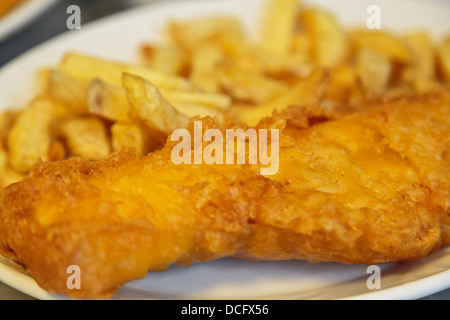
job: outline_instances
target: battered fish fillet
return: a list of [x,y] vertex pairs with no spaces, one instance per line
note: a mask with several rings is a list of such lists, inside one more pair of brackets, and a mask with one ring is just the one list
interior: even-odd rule
[[[335,120],[309,119],[309,127],[299,126],[294,110],[263,122],[260,126],[280,129],[279,172],[273,176],[260,176],[259,165],[174,165],[171,160],[171,151],[176,143],[169,140],[163,149],[144,157],[138,157],[129,149],[102,161],[90,162],[75,158],[66,161],[38,164],[27,179],[2,191],[0,202],[0,254],[23,265],[42,288],[52,292],[79,298],[103,298],[111,296],[126,282],[146,276],[149,271],[162,271],[172,264],[186,265],[230,256],[253,260],[305,259],[312,262],[333,261],[349,264],[358,263],[371,264],[419,259],[450,241],[450,92],[435,95],[399,99],[369,107],[365,111]],[[81,271],[81,290],[67,289],[67,267],[78,265]],[[204,118],[203,129],[216,127],[212,118]]]

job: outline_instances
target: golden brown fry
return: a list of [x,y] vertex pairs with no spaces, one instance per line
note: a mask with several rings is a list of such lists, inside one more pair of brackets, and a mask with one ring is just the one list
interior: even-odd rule
[[[450,100],[448,92],[441,95],[388,101],[360,113],[305,128],[280,125],[279,171],[273,176],[260,176],[259,165],[175,165],[170,158],[175,142],[169,141],[162,150],[142,158],[127,151],[103,161],[89,162],[81,159],[41,164],[34,169],[30,177],[4,191],[0,202],[0,246],[0,252],[27,268],[40,286],[49,291],[81,298],[99,298],[111,296],[126,282],[145,277],[148,271],[161,271],[173,264],[186,265],[230,256],[254,260],[302,259],[314,262],[325,261],[371,264],[419,259],[450,242],[449,214],[450,180],[448,148]],[[67,287],[67,266],[78,265],[82,276],[81,290],[72,290]],[[217,127],[211,119],[203,119],[203,127]]]
[[[184,265],[226,257],[260,260],[294,259],[368,264],[420,259],[450,241],[450,144],[450,94],[445,86],[450,80],[450,38],[436,47],[427,33],[417,32],[401,35],[385,30],[345,30],[334,16],[321,9],[299,7],[298,0],[270,0],[263,23],[263,41],[255,43],[244,37],[243,29],[237,18],[209,17],[171,23],[168,43],[144,45],[141,49],[144,65],[121,63],[69,52],[56,69],[45,69],[41,72],[39,96],[24,111],[0,113],[0,188],[30,177],[0,193],[0,253],[24,266],[45,290],[84,298],[110,296],[126,282],[144,277],[148,271],[160,271],[175,263]],[[167,137],[174,129],[187,128],[193,133],[193,121],[202,120],[203,129],[213,128],[223,132],[230,126],[235,129],[280,129],[279,170],[273,175],[260,174],[261,165],[175,165],[171,157],[176,143]],[[82,270],[82,291],[67,289],[67,266],[76,264]]]
[[226,64],[221,64],[217,66],[217,72],[221,86],[223,87],[223,90],[236,100],[240,101],[258,103],[264,103],[280,95],[288,89],[287,85],[283,82],[264,75],[263,74],[246,70],[234,65]]
[[371,30],[359,29],[351,32],[350,35],[351,41],[353,48],[356,52],[363,48],[371,49],[373,51],[379,54],[386,56],[389,60],[405,64],[409,63],[411,58],[407,47],[404,41],[400,37],[395,34],[379,30]]
[[23,0],[2,0],[0,3],[0,17],[4,16],[5,15],[11,10],[19,3]]
[[188,118],[197,117],[197,116],[201,117],[205,117],[209,116],[216,119],[219,123],[223,123],[226,117],[226,113],[220,110],[212,108],[201,104],[185,102],[181,102],[173,105],[176,110],[182,114],[187,116]]
[[220,86],[216,74],[216,68],[219,63],[223,57],[224,53],[219,46],[211,44],[207,44],[196,48],[192,55],[189,78],[195,86],[207,92],[219,92]]
[[297,9],[299,4],[299,0],[270,0],[267,6],[265,16],[261,30],[261,43],[263,49],[275,55],[279,55],[284,56],[288,54],[292,48],[294,40],[294,35],[296,23]]
[[29,171],[34,164],[39,160],[46,161],[48,157],[48,152],[51,140],[50,131],[50,123],[52,119],[53,105],[51,101],[47,98],[35,98],[27,108],[20,113],[13,125],[8,136],[7,146],[9,151],[9,160],[12,167],[16,170],[23,173]]
[[56,140],[51,143],[48,154],[48,161],[58,161],[66,159],[67,155],[67,153],[66,149],[64,145],[61,141],[56,141]]
[[440,46],[438,50],[439,63],[440,69],[444,78],[447,82],[450,82],[450,38],[447,38]]
[[163,72],[178,75],[184,73],[187,67],[188,61],[187,61],[185,52],[180,48],[176,46],[172,45],[156,46],[146,45],[141,48],[141,54],[143,58],[145,64],[154,69]]
[[369,48],[363,48],[358,51],[355,58],[356,62],[356,71],[363,87],[366,92],[370,94],[380,95],[385,92],[390,78],[392,69],[390,60],[384,55]]
[[15,170],[14,170],[10,167],[9,160],[8,152],[4,147],[3,143],[1,143],[0,146],[0,188],[4,188],[8,186],[13,183],[15,183],[22,180],[25,176],[25,175]]
[[199,47],[209,42],[214,42],[218,44],[227,39],[232,38],[243,39],[243,34],[242,27],[239,21],[235,18],[224,16],[217,16],[213,17],[209,17],[193,19],[188,21],[174,21],[169,25],[168,32],[177,45],[189,52],[194,52]]
[[113,85],[122,86],[122,73],[127,73],[134,74],[143,78],[161,88],[177,90],[189,90],[194,89],[193,85],[187,80],[179,76],[166,73],[145,66],[137,65],[128,65],[102,59],[86,55],[72,53],[68,53],[62,60],[59,67],[61,71],[74,78],[86,84],[90,83],[93,79],[97,78]]
[[213,109],[210,111],[226,111],[230,107],[231,103],[231,99],[228,95],[217,93],[211,93],[187,91],[162,90],[163,95],[169,102],[175,106],[186,104],[197,105],[201,105],[209,109]]
[[100,119],[91,117],[75,117],[67,120],[62,123],[60,129],[61,133],[66,141],[68,150],[71,156],[78,156],[88,160],[98,160],[107,157],[111,152],[111,148],[110,143],[105,125]]
[[234,110],[235,120],[238,122],[243,122],[251,126],[257,125],[263,118],[272,116],[275,110],[281,111],[291,106],[300,106],[305,108],[318,106],[317,105],[321,102],[325,95],[327,87],[328,73],[320,70],[316,70],[307,79],[300,79],[288,90],[283,94],[266,103],[256,106],[239,108]]
[[[127,95],[127,91],[122,87],[117,87],[104,82],[100,80],[95,80],[88,86],[88,109],[91,114],[98,115],[110,120],[124,123],[132,121],[129,115],[131,111],[129,101]],[[227,96],[222,94],[214,94],[190,91],[161,90],[162,96],[179,112],[189,117],[198,115],[203,116],[216,116],[223,117],[223,111],[229,107],[231,103],[231,99]]]
[[189,123],[189,117],[177,111],[161,94],[158,89],[149,82],[142,78],[137,76],[125,73],[123,76],[123,85],[126,90],[130,105],[130,116],[134,119],[145,125],[147,128],[155,133],[166,135],[170,134],[174,130],[180,128],[186,128]]
[[436,76],[435,72],[436,68],[436,56],[435,49],[429,34],[424,32],[413,32],[405,35],[405,41],[411,56],[411,62],[405,68],[402,75],[402,80],[412,85],[416,92],[424,92],[433,87],[436,83]]
[[346,33],[333,15],[324,11],[315,9],[309,9],[302,13],[302,21],[306,29],[310,36],[312,48],[312,56],[317,65],[324,67],[333,67],[345,61],[349,54],[349,45]]
[[115,86],[98,79],[94,79],[89,85],[87,89],[87,104],[89,113],[114,121],[123,122],[130,122],[129,113],[129,102],[125,91],[123,87]]
[[112,143],[112,149],[114,152],[118,152],[124,148],[129,147],[134,147],[136,151],[139,156],[145,155],[152,151],[154,151],[156,146],[153,144],[151,139],[146,131],[142,128],[135,124],[131,123],[116,123],[111,127]]
[[61,103],[62,106],[67,109],[67,113],[75,115],[87,113],[86,98],[85,85],[58,70],[49,70],[47,78],[48,83],[46,92],[52,97]]

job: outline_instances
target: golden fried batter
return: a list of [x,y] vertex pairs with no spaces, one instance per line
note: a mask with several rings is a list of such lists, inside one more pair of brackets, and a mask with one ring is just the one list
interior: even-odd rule
[[[374,106],[362,112],[327,121],[317,116],[307,124],[298,125],[292,111],[264,121],[259,126],[280,128],[279,172],[273,176],[260,176],[258,165],[193,165],[171,163],[171,151],[176,143],[169,140],[163,149],[144,157],[137,157],[131,150],[125,150],[105,160],[91,162],[75,158],[66,161],[38,164],[28,178],[2,191],[0,202],[0,253],[24,265],[40,286],[49,291],[76,297],[95,298],[110,296],[126,282],[146,276],[147,272],[163,270],[173,263],[185,265],[230,256],[254,260],[303,259],[313,262],[326,261],[370,264],[418,259],[450,241],[450,92],[440,94],[399,99]],[[69,265],[79,265],[82,277],[81,290],[69,290],[66,285]],[[202,120],[204,129],[214,127],[215,123],[210,117]]]

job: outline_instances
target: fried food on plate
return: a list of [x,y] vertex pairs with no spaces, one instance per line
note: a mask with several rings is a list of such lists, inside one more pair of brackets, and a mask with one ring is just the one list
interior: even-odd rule
[[[211,116],[221,123],[243,123],[252,127],[275,113],[289,113],[289,106],[301,107],[308,114],[321,107],[328,118],[335,118],[362,110],[371,100],[429,93],[443,89],[450,79],[450,39],[435,39],[425,30],[417,30],[400,34],[387,29],[377,30],[344,27],[332,12],[293,0],[270,0],[262,15],[256,39],[249,38],[242,23],[234,17],[219,15],[171,21],[160,42],[144,43],[139,47],[142,60],[135,63],[114,61],[77,52],[67,52],[57,65],[39,71],[40,89],[14,117],[5,114],[0,117],[0,138],[7,167],[0,167],[0,188],[17,181],[11,177],[19,177],[28,173],[35,162],[84,155],[93,160],[99,160],[118,151],[124,146],[135,147],[141,156],[161,148],[167,136],[174,128],[186,127],[190,118]],[[45,100],[51,110],[51,117],[38,126],[48,127],[38,143],[33,144],[32,123],[24,120],[34,117],[32,109],[36,99]],[[122,80],[124,74],[130,74],[129,79],[141,78],[149,90],[132,90],[130,85],[126,89]],[[91,125],[72,125],[84,118],[90,118]],[[154,89],[156,99],[150,101],[143,94],[148,93]],[[93,126],[99,128],[99,133],[92,133]],[[296,122],[306,121],[302,115]],[[94,146],[100,146],[100,150],[92,150]],[[90,142],[85,146],[86,136]],[[63,129],[64,124],[73,124]]]
[[22,0],[2,0],[0,3],[0,18],[6,14],[17,4]]
[[[184,265],[231,256],[253,260],[303,259],[313,262],[326,261],[370,264],[418,259],[450,241],[450,173],[448,169],[450,165],[450,95],[448,91],[437,95],[397,99],[369,107],[365,111],[330,121],[311,122],[308,128],[296,126],[296,109],[260,124],[259,128],[276,126],[280,131],[279,170],[275,175],[264,176],[259,173],[259,165],[175,165],[170,158],[175,142],[168,140],[164,148],[145,157],[138,157],[134,152],[125,150],[105,160],[91,162],[78,158],[57,162],[42,163],[34,167],[29,177],[3,191],[0,200],[0,253],[26,267],[40,286],[49,291],[79,297],[96,298],[110,296],[126,282],[146,276],[148,271],[160,271],[175,263]],[[67,267],[78,265],[81,271],[81,290],[67,289]],[[218,127],[213,118],[203,118],[203,129]]]

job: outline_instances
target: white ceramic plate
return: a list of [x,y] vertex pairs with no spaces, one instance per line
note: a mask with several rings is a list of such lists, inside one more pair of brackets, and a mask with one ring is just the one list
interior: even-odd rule
[[[120,299],[158,298],[171,299],[414,299],[423,297],[450,287],[450,247],[445,247],[425,259],[410,263],[381,265],[381,289],[368,290],[366,283],[368,278],[367,265],[345,265],[330,263],[312,264],[300,261],[270,262],[252,262],[228,259],[194,265],[187,268],[174,266],[162,273],[149,273],[145,279],[132,282],[119,291],[115,298]],[[32,95],[36,71],[42,66],[56,64],[65,52],[70,50],[93,54],[106,58],[129,62],[136,62],[138,46],[144,42],[158,40],[162,29],[169,19],[180,19],[215,14],[228,14],[236,16],[242,20],[250,35],[255,36],[265,1],[257,0],[200,0],[188,1],[162,2],[107,18],[75,31],[71,31],[25,54],[0,70],[0,104],[2,108],[19,107],[29,100]],[[378,0],[382,18],[382,27],[400,31],[425,27],[438,38],[450,29],[450,6],[440,1]],[[331,9],[345,25],[364,24],[367,18],[366,8],[373,2],[364,0],[357,1],[349,0],[329,1],[321,0],[314,3]],[[16,289],[39,299],[49,299],[62,298],[50,294],[39,288],[31,278],[0,262],[0,280]]]
[[49,8],[53,4],[59,0],[25,0],[20,3],[4,16],[0,18],[0,42],[31,23]]

